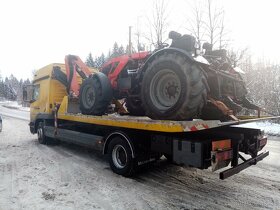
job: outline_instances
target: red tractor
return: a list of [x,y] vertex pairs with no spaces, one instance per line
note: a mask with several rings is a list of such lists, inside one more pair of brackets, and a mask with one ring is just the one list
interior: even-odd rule
[[[96,115],[102,115],[107,112],[109,106],[113,99],[117,100],[121,99],[125,99],[128,112],[132,115],[145,115],[153,119],[180,120],[187,120],[195,118],[226,120],[231,115],[238,112],[243,107],[254,109],[258,109],[258,107],[250,103],[245,97],[247,93],[244,82],[238,69],[234,68],[227,57],[225,50],[212,50],[211,44],[204,44],[203,48],[205,52],[202,56],[198,51],[195,38],[190,35],[182,35],[176,32],[170,32],[169,36],[172,40],[170,47],[166,46],[153,52],[141,52],[130,55],[124,55],[110,60],[104,64],[99,72],[93,74],[83,73],[84,66],[76,62],[77,58],[67,59],[68,69],[73,69],[66,75],[72,75],[76,71],[82,76],[83,80],[80,91],[75,93],[79,96],[80,109],[83,114]],[[68,83],[72,81],[72,76],[68,76]]]

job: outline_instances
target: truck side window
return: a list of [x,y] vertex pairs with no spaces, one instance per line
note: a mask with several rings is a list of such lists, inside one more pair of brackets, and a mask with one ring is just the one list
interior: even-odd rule
[[33,91],[32,99],[35,101],[38,100],[40,91],[40,85],[35,85]]

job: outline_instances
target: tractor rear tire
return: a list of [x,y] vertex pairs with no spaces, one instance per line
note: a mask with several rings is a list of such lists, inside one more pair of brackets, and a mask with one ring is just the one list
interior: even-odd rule
[[82,113],[82,114],[91,115],[103,115],[107,110],[110,103],[112,99],[112,89],[109,80],[106,75],[100,72],[94,74],[90,77],[84,80],[81,86],[80,91],[79,101],[80,103],[80,109]]
[[143,107],[142,108],[142,104],[141,100],[129,98],[127,98],[126,101],[126,107],[130,115],[137,116],[143,116],[145,115],[145,111]]
[[141,92],[141,99],[147,116],[153,119],[164,120],[189,120],[200,116],[202,109],[206,103],[207,99],[207,88],[208,86],[205,74],[199,65],[181,54],[169,53],[164,54],[160,55],[151,62],[144,74]]

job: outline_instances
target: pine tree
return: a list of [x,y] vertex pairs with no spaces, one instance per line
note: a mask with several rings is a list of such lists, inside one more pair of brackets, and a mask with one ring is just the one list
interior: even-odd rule
[[91,53],[90,52],[85,62],[88,67],[95,67],[95,62],[94,61]]
[[102,66],[105,62],[105,56],[102,52],[101,56],[96,57],[95,60],[95,68],[99,68],[98,69],[102,67]]
[[121,45],[118,50],[118,56],[125,54],[125,51],[123,46]]
[[107,58],[108,56],[108,59],[120,56],[125,54],[126,53],[124,48],[121,44],[120,47],[116,41],[113,46],[112,53],[110,50],[109,52]]
[[118,56],[119,54],[119,47],[116,41],[113,46],[113,48],[112,53],[110,57],[113,58]]

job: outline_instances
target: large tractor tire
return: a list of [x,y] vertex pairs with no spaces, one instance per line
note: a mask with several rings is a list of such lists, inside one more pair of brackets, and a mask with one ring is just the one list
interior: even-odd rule
[[174,120],[189,120],[199,116],[203,107],[206,103],[207,99],[207,86],[208,88],[206,77],[198,64],[190,60],[186,57],[182,55],[173,53],[167,53],[159,56],[152,61],[144,74],[142,85],[141,96],[144,108],[146,111],[146,115],[153,119]]
[[137,116],[143,116],[145,115],[145,111],[142,105],[142,104],[141,100],[132,98],[127,98],[126,101],[126,107],[130,115]]
[[82,114],[91,115],[103,115],[107,110],[110,103],[112,99],[112,89],[109,81],[106,75],[100,72],[94,74],[90,77],[84,80],[81,86],[80,91],[80,98],[79,96],[80,108]]

